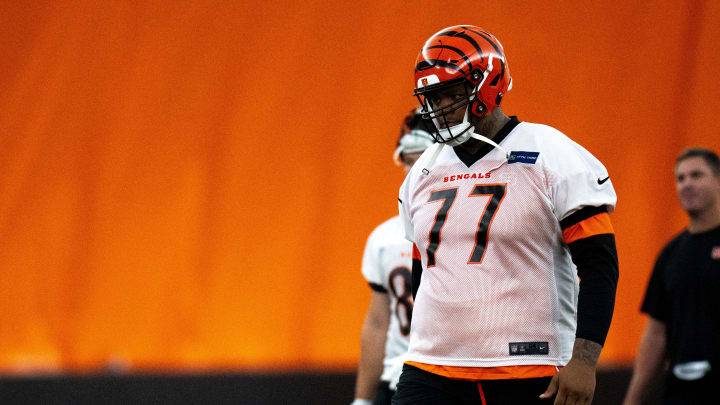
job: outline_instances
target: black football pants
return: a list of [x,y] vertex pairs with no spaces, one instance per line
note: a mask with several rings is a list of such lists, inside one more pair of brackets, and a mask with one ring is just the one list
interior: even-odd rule
[[547,389],[552,377],[548,377],[525,379],[472,381],[452,379],[434,374],[406,364],[403,368],[396,392],[392,399],[392,405],[527,405],[549,405],[554,402],[554,398],[541,400],[537,397]]

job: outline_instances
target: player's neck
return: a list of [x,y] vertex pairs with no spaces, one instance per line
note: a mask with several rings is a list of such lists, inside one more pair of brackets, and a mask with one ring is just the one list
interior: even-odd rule
[[689,213],[689,224],[688,231],[691,233],[700,233],[708,231],[720,226],[720,204],[716,204],[713,207],[696,213]]
[[[488,138],[493,139],[511,118],[507,117],[500,107],[496,107],[491,114],[483,119],[478,123],[475,126],[474,132]],[[458,146],[468,153],[473,154],[486,144],[485,142],[472,138]]]

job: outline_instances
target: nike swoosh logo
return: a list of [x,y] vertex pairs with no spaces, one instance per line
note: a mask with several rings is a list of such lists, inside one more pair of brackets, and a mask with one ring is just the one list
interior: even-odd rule
[[606,182],[609,178],[609,176],[603,179],[598,178],[597,181],[598,185],[601,185]]

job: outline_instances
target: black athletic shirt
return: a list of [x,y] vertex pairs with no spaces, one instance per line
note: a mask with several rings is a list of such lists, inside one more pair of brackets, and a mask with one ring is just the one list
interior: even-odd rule
[[672,365],[693,361],[709,360],[716,368],[720,361],[720,226],[712,230],[691,235],[687,230],[677,236],[663,248],[658,258],[651,276],[641,310],[656,319],[665,323],[667,331],[667,349]]

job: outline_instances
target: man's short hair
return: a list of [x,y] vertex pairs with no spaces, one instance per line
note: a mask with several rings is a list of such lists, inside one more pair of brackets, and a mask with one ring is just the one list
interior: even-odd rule
[[700,147],[692,147],[685,150],[680,154],[676,160],[676,166],[682,161],[689,158],[695,157],[699,157],[703,159],[708,165],[716,176],[720,176],[720,159],[717,154],[713,151],[709,149]]

